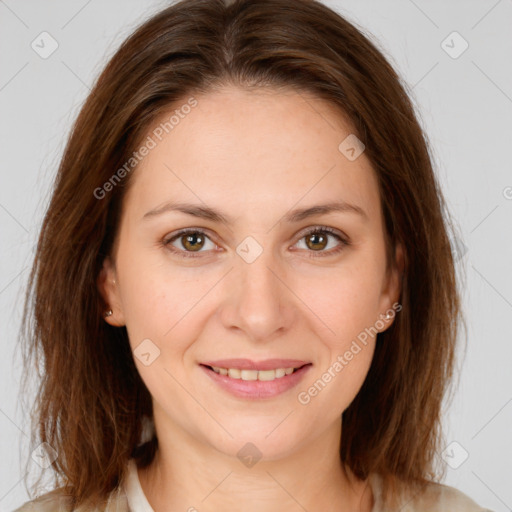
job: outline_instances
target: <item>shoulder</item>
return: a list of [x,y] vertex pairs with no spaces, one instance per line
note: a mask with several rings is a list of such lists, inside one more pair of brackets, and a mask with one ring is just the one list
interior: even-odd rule
[[[12,512],[99,512],[97,508],[86,504],[81,505],[72,509],[71,504],[71,498],[68,494],[64,493],[63,488],[53,490],[26,502]],[[118,488],[110,493],[104,512],[129,512],[129,509],[125,494]]]
[[[492,512],[488,508],[482,507],[467,495],[455,488],[447,485],[435,482],[431,482],[425,486],[424,491],[414,491],[410,490],[400,495],[399,508],[400,512]],[[371,512],[385,512],[382,502],[382,480],[380,474],[372,474],[370,480],[374,494],[375,505]]]
[[18,508],[12,512],[61,512],[68,511],[70,507],[70,497],[67,495],[59,488],[41,495],[30,501],[26,502]]
[[487,509],[482,507],[467,495],[455,488],[444,484],[434,482],[430,482],[422,493],[410,494],[406,497],[401,512],[492,512]]

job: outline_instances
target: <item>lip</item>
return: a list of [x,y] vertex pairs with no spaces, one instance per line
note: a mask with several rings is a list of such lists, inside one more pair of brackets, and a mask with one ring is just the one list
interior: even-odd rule
[[[272,381],[245,381],[241,379],[236,379],[218,374],[207,366],[217,366],[218,363],[227,361],[217,361],[216,364],[206,366],[202,364],[199,365],[206,374],[222,389],[234,396],[239,398],[250,399],[256,399],[271,398],[279,395],[297,386],[312,366],[311,362],[306,364],[292,373],[276,379]],[[290,362],[292,360],[268,360],[266,363],[271,364],[269,361],[274,365],[276,361],[286,361]],[[255,369],[256,368],[244,368],[236,365],[232,366],[228,365],[227,368]],[[272,366],[266,369],[283,368],[282,366]],[[226,360],[232,365],[234,360]],[[235,360],[238,361],[245,361],[247,365],[248,360]],[[288,366],[283,367],[293,367],[294,363]],[[300,366],[295,364],[295,367]],[[226,366],[219,366],[226,368]]]
[[269,359],[257,362],[244,358],[238,358],[236,359],[226,359],[202,362],[201,364],[208,366],[213,366],[223,368],[231,368],[253,370],[270,370],[280,368],[298,368],[309,363],[308,361],[297,360],[293,359]]

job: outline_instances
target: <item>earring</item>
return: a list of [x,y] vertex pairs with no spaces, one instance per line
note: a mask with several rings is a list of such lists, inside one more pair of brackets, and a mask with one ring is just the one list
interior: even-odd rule
[[388,312],[385,317],[386,320],[388,320],[392,317],[391,316]]
[[104,316],[105,318],[111,316],[113,313],[112,309],[110,309],[104,313]]

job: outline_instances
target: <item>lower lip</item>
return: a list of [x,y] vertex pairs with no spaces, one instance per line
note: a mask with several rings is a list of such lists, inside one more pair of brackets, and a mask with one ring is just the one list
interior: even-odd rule
[[310,368],[312,364],[308,364],[295,371],[291,374],[269,381],[261,381],[257,380],[249,381],[245,381],[241,379],[235,379],[217,373],[204,365],[200,365],[210,378],[222,388],[237,397],[249,399],[270,398],[283,393],[293,388],[299,383]]

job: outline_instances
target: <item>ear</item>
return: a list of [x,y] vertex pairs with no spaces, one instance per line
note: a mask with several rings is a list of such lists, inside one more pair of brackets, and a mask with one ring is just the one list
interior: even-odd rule
[[[395,247],[395,260],[392,264],[383,286],[380,302],[380,314],[379,319],[386,325],[378,332],[383,332],[391,326],[397,313],[402,309],[402,305],[398,303],[400,297],[402,284],[402,278],[404,271],[404,253],[402,244],[398,243]],[[389,318],[386,320],[386,314],[389,314]]]
[[112,315],[103,318],[110,325],[118,327],[125,325],[125,320],[120,296],[119,285],[116,275],[115,267],[109,256],[103,261],[103,266],[97,278],[97,284],[98,290],[105,303],[105,312],[110,309],[112,310]]

